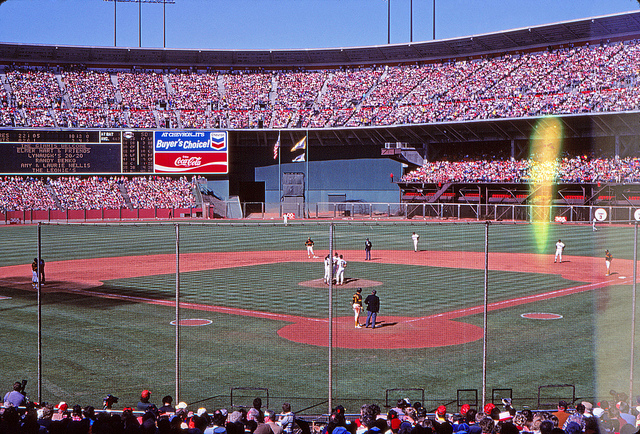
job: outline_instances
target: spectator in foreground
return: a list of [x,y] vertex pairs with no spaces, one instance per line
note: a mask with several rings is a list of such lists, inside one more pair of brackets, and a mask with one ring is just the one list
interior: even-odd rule
[[140,400],[137,405],[137,410],[141,411],[145,411],[150,407],[148,406],[153,405],[150,402],[151,393],[150,391],[145,389],[141,392],[141,396]]
[[14,407],[24,406],[26,402],[26,398],[22,391],[22,383],[18,382],[14,382],[13,386],[11,391],[5,394],[3,402],[5,407],[13,406]]
[[295,415],[292,411],[290,403],[286,402],[282,406],[282,412],[279,417],[278,424],[282,427],[285,434],[291,434],[293,431],[293,426],[295,422]]
[[172,413],[175,413],[175,407],[172,406],[173,398],[169,395],[166,396],[161,399],[163,404],[158,410],[160,414]]

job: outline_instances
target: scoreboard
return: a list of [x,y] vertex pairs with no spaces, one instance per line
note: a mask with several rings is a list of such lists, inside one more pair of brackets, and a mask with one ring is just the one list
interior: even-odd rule
[[[176,173],[194,172],[205,173],[227,173],[227,132],[203,132],[181,131],[162,132],[149,130],[38,130],[0,129],[0,174],[75,174]],[[171,150],[176,152],[167,153],[167,143],[176,144]],[[193,143],[200,144],[195,154]],[[217,163],[206,163],[214,157]],[[165,136],[176,138],[169,142]],[[193,136],[199,137],[198,142]]]

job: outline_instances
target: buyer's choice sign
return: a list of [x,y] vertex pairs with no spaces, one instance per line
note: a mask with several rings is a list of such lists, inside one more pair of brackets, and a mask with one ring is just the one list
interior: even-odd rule
[[213,173],[224,174],[228,173],[228,143],[226,131],[154,131],[154,169],[156,173]]

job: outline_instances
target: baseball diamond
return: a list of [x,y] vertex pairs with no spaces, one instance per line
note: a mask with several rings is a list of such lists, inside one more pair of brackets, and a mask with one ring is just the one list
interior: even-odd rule
[[[100,362],[111,358],[116,367],[124,363],[138,367],[131,375],[145,375],[136,354],[148,345],[146,328],[157,330],[168,338],[154,344],[154,360],[147,361],[159,371],[158,380],[171,378],[170,368],[156,366],[155,361],[170,367],[175,319],[176,267],[179,267],[181,325],[199,324],[181,329],[181,369],[184,373],[196,371],[222,395],[227,388],[245,384],[246,378],[291,399],[291,386],[275,379],[293,363],[305,367],[292,382],[306,384],[309,391],[301,401],[310,404],[323,393],[326,376],[326,351],[329,344],[328,285],[322,283],[323,259],[328,252],[328,225],[298,224],[180,225],[180,255],[176,262],[174,225],[43,225],[42,254],[47,260],[47,282],[42,287],[45,368],[52,379],[45,393],[55,395],[55,388],[84,390],[97,387],[92,381],[70,382],[50,371],[56,361],[88,371],[111,390],[115,385]],[[477,383],[483,333],[482,285],[485,261],[482,249],[484,224],[351,223],[335,225],[334,249],[348,260],[344,286],[334,286],[333,340],[338,377],[366,362],[377,370],[377,390],[411,385],[396,378],[404,363],[425,363],[441,371],[465,372],[465,380],[455,385],[464,389]],[[597,387],[577,371],[570,380],[562,373],[574,357],[562,356],[563,336],[587,329],[594,336],[589,344],[576,350],[607,385],[616,382],[625,360],[602,359],[600,337],[621,333],[617,325],[628,316],[628,292],[633,274],[628,227],[609,227],[593,233],[590,227],[575,225],[551,225],[547,252],[536,252],[536,225],[493,224],[489,227],[488,282],[489,339],[492,357],[491,378],[504,378],[524,396],[533,397],[535,385],[525,385],[498,364],[515,351],[531,351],[540,336],[554,336],[558,345],[540,347],[536,358],[517,361],[550,384],[559,376],[580,385],[588,393],[599,394]],[[31,286],[28,256],[17,252],[0,271],[2,306],[8,317],[33,318],[35,294]],[[361,286],[365,295],[375,288],[382,299],[376,330],[354,329],[350,305],[352,291]],[[604,276],[604,260],[598,253],[601,242],[617,246],[612,276]],[[456,394],[426,369],[415,372],[424,384],[439,384],[444,394]],[[6,229],[6,243],[14,242],[37,228],[27,226]],[[559,232],[567,246],[563,262],[554,264],[554,240]],[[354,248],[367,236],[375,241],[371,260],[365,261],[364,249]],[[213,395],[196,385],[187,394],[193,401]],[[424,248],[414,253],[410,234],[419,231]],[[335,392],[349,401],[349,382],[342,379]],[[318,258],[309,258],[303,243],[311,235]],[[25,369],[33,367],[32,344],[24,347]],[[90,339],[77,346],[75,337],[80,329],[90,330]],[[260,364],[260,370],[249,374],[241,366],[247,360]],[[24,342],[34,342],[31,330],[14,330]],[[531,317],[561,317],[555,321],[532,321]],[[114,342],[128,342],[132,353]],[[56,342],[66,342],[61,354]]]

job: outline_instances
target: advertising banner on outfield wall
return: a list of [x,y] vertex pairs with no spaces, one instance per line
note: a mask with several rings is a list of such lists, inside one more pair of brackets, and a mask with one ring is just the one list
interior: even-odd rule
[[154,131],[154,172],[159,173],[213,173],[224,174],[228,173],[228,147],[227,132],[223,131]]

